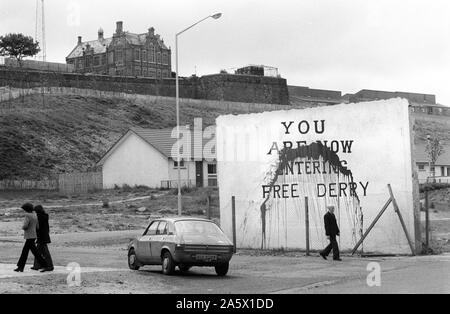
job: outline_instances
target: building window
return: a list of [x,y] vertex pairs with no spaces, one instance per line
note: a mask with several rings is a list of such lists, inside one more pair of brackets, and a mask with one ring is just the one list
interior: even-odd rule
[[167,70],[163,70],[162,74],[163,78],[168,78],[168,71]]
[[103,54],[101,57],[101,64],[104,65],[107,63],[106,56],[106,54]]
[[94,66],[99,66],[101,61],[100,58],[100,56],[95,56],[94,59]]
[[135,59],[136,61],[140,61],[141,60],[140,51],[139,49],[135,49]]
[[149,54],[149,62],[150,62],[154,63],[155,61],[155,53],[153,45],[150,45]]
[[123,51],[124,50],[121,49],[117,50],[115,55],[116,59],[116,62],[123,62]]
[[148,61],[147,56],[147,52],[148,51],[144,50],[142,52],[142,61],[147,62]]
[[441,176],[445,176],[445,167],[441,166]]
[[[185,168],[184,160],[180,160],[180,168]],[[176,161],[174,161],[174,168],[178,168],[178,162]]]
[[161,71],[159,68],[157,71],[157,78],[160,79],[161,79],[161,74],[162,76]]
[[163,53],[162,56],[162,63],[166,65],[168,65],[168,55],[167,53]]
[[450,167],[448,167],[447,170],[447,176],[449,176],[450,178]]
[[149,71],[149,77],[155,78],[156,76],[156,70],[152,68],[150,68]]
[[135,66],[135,70],[134,75],[137,76],[141,76],[141,67],[139,66]]
[[159,65],[161,62],[161,52],[158,52],[157,55],[157,61],[156,61]]
[[425,171],[425,165],[423,164],[419,164],[418,166],[418,170],[421,171]]
[[88,56],[86,59],[86,67],[89,68],[92,66],[92,58],[93,60],[92,56]]

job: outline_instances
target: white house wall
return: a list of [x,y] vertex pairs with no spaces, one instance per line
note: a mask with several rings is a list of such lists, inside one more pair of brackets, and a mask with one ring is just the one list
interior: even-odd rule
[[119,145],[105,161],[103,165],[103,184],[105,189],[114,188],[115,185],[120,186],[127,184],[131,186],[138,185],[143,185],[155,188],[160,188],[162,180],[167,180],[168,176],[168,160],[156,149],[134,133],[130,133]]

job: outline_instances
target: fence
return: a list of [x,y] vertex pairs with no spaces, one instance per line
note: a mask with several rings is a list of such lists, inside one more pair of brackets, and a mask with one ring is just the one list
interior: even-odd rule
[[4,180],[0,181],[0,190],[6,191],[7,190],[50,190],[54,191],[58,190],[58,179],[48,179],[46,180]]
[[58,191],[62,194],[70,195],[71,194],[81,194],[103,189],[102,172],[86,172],[84,173],[77,173],[61,174],[54,178],[42,180],[6,180],[0,181],[0,191],[14,190],[16,191],[35,190]]
[[87,172],[85,173],[78,173],[60,174],[58,179],[59,185],[59,192],[63,194],[81,194],[103,189],[103,179],[102,172]]
[[[178,188],[178,181],[176,180],[165,180],[161,181],[161,188],[164,189],[169,189]],[[193,180],[181,180],[181,187],[184,187],[191,188],[196,186]]]

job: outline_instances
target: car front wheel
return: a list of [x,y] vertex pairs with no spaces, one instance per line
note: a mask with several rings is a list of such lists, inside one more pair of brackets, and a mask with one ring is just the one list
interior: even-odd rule
[[163,274],[167,275],[171,275],[174,273],[175,269],[175,264],[172,257],[170,253],[166,251],[167,252],[164,252],[162,259],[162,270]]
[[215,266],[215,270],[218,276],[224,276],[228,273],[229,267],[229,262],[221,264]]
[[135,252],[133,248],[131,248],[128,253],[128,265],[131,270],[139,270],[140,267],[139,266],[137,262],[137,258]]

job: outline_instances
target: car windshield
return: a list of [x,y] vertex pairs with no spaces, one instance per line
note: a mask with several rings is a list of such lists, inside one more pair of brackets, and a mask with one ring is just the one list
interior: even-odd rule
[[177,232],[177,233],[186,234],[200,234],[219,235],[223,235],[223,234],[220,228],[214,223],[206,221],[179,221],[175,223],[175,228]]

